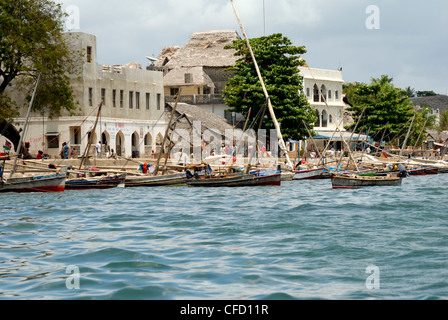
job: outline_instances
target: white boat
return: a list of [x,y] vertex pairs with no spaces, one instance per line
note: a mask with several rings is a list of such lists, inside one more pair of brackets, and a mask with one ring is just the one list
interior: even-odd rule
[[0,180],[0,192],[15,192],[19,193],[30,192],[61,192],[65,190],[66,174],[66,167],[63,167],[60,173],[54,174],[32,176],[18,177],[14,177]]
[[293,180],[299,180],[312,179],[316,179],[321,175],[324,170],[324,168],[315,168],[311,169],[302,169],[294,172]]

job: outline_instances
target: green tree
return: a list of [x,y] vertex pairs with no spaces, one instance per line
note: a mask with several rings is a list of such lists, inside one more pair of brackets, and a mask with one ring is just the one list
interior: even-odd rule
[[448,110],[446,110],[440,114],[439,124],[436,127],[439,132],[448,130]]
[[[41,74],[41,81],[32,110],[52,117],[60,115],[63,109],[73,112],[76,108],[70,83],[80,59],[81,54],[72,50],[69,45],[63,29],[66,14],[62,12],[61,5],[48,0],[0,0],[0,132],[14,132],[8,130],[12,125],[14,118],[18,116],[20,108],[24,107],[23,100],[15,101],[10,92],[21,92],[29,98],[25,100],[25,106],[30,97],[38,75]],[[9,137],[16,147],[17,138],[15,136]]]
[[430,114],[431,109],[422,105],[422,109],[420,111],[416,111],[414,120],[413,125],[411,129],[408,142],[408,146],[418,146],[422,145],[422,142],[426,139],[427,133],[427,129],[431,129],[435,126],[436,116]]
[[416,92],[417,97],[422,97],[433,96],[437,95],[434,91],[430,90],[432,91],[417,91],[417,94]]
[[385,75],[377,79],[372,78],[371,84],[360,84],[352,94],[353,99],[352,103],[353,107],[347,109],[353,111],[354,123],[347,128],[353,128],[358,120],[364,108],[365,110],[357,130],[365,132],[369,130],[369,134],[375,138],[380,139],[383,133],[386,141],[390,141],[396,138],[402,140],[405,136],[411,120],[415,112],[411,101],[407,95],[406,91],[393,86],[392,79]]
[[[308,135],[302,121],[303,120],[311,131],[317,118],[306,97],[302,92],[303,88],[303,80],[299,73],[299,68],[305,64],[304,60],[300,59],[300,55],[306,52],[305,48],[293,46],[291,41],[281,34],[274,34],[269,36],[250,39],[250,43],[271,100],[277,120],[281,123],[282,134],[284,138],[300,139]],[[251,109],[251,118],[256,117],[265,105],[266,101],[255,67],[245,40],[237,40],[224,48],[236,50],[235,56],[240,57],[231,69],[235,75],[229,79],[223,91],[223,97],[226,103],[233,111],[245,114]],[[264,123],[264,128],[269,129],[275,128],[272,120],[269,116]]]

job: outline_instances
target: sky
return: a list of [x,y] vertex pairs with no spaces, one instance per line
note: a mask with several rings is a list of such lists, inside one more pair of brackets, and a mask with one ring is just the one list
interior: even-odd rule
[[[342,68],[344,81],[370,83],[371,79],[387,75],[392,78],[395,86],[403,88],[410,87],[416,91],[432,90],[439,94],[448,94],[448,1],[444,0],[367,0],[233,0],[248,38],[280,33],[291,40],[295,46],[305,46],[308,52],[302,56],[311,67],[334,70]],[[243,37],[230,0],[130,0],[126,1],[112,0],[56,0],[70,15],[67,26],[72,30],[94,34],[97,38],[98,63],[111,65],[138,62],[144,68],[148,63],[146,56],[157,57],[165,46],[183,46],[194,32],[217,30],[235,30]]]

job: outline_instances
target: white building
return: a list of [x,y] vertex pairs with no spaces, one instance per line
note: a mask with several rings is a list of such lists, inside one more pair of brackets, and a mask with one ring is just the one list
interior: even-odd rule
[[[119,65],[102,65],[97,63],[97,51],[96,36],[79,32],[66,34],[71,38],[71,44],[78,50],[85,52],[80,81],[73,79],[74,100],[78,103],[75,115],[71,117],[66,111],[61,117],[52,119],[36,115],[32,115],[24,142],[30,142],[30,154],[36,154],[41,150],[52,157],[58,157],[63,142],[67,142],[74,151],[74,158],[85,153],[97,117],[99,104],[103,101],[100,116],[93,137],[90,153],[94,153],[94,146],[101,140],[103,154],[108,149],[113,149],[117,154],[125,157],[149,155],[156,147],[156,141],[161,142],[167,124],[164,115],[164,100],[163,73],[159,71],[142,70],[137,64]],[[23,127],[24,119],[17,119],[18,127]]]
[[310,104],[316,111],[318,118],[314,129],[318,134],[327,135],[332,135],[336,128],[340,128],[342,132],[345,131],[343,127],[343,116],[345,105],[343,98],[343,85],[342,70],[331,70],[302,67],[300,73],[303,78],[303,88]]

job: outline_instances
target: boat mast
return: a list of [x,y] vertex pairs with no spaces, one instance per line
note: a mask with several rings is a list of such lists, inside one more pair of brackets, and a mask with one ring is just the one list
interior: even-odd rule
[[94,134],[96,130],[97,125],[101,110],[103,102],[102,100],[99,105],[99,109],[98,112],[93,129],[89,132],[91,132],[90,138],[86,147],[84,154],[83,154],[79,168],[79,170],[81,170],[83,166],[85,160],[89,153],[91,144],[93,140]]
[[276,129],[279,140],[279,145],[280,149],[284,152],[287,162],[288,167],[292,170],[293,166],[290,160],[288,152],[284,141],[282,136],[280,127],[275,115],[271,102],[269,95],[266,88],[262,77],[256,60],[254,54],[250,45],[250,42],[243,27],[240,19],[236,10],[233,0],[231,0],[232,5],[237,19],[242,32],[245,39],[251,56],[253,61],[261,84],[263,89],[263,91],[268,103],[268,107]]
[[414,115],[411,122],[410,126],[409,126],[407,134],[404,142],[400,151],[399,155],[400,159],[402,156],[403,150],[406,148],[408,139],[410,134],[411,129],[415,119],[416,115],[414,113]]
[[[174,106],[173,105],[172,109],[169,122],[166,128],[165,134],[162,142],[161,149],[159,153],[154,172],[154,176],[157,176],[159,170],[159,166],[162,154],[163,154],[165,146],[166,140],[168,137],[169,132],[172,124],[172,120],[174,116],[177,105],[180,98],[182,89],[179,89]],[[168,157],[168,154],[166,154],[166,157]]]
[[17,150],[10,176],[11,179],[14,174],[16,169],[17,164],[17,160],[22,150],[22,145],[23,139],[26,133],[27,128],[32,107],[40,80],[41,78],[41,74],[39,74],[36,83],[32,97],[29,106],[26,117],[22,134],[20,138]]

